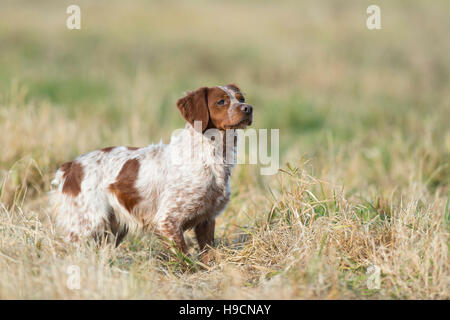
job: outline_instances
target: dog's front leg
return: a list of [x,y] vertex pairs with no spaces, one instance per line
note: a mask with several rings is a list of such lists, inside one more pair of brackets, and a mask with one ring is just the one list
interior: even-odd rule
[[195,232],[199,247],[202,252],[202,259],[204,263],[210,263],[211,257],[208,251],[203,249],[207,246],[214,246],[214,235],[215,223],[215,219],[207,219],[195,227]]
[[159,228],[159,234],[164,237],[173,242],[179,250],[180,250],[185,254],[187,254],[188,250],[187,246],[184,239],[183,231],[181,227],[177,225],[175,220],[169,217],[162,222]]

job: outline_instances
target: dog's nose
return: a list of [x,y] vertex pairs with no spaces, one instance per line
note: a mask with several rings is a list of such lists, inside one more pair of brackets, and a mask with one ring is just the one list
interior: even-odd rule
[[252,106],[247,104],[243,104],[241,107],[241,109],[244,113],[250,115],[248,114],[252,114],[253,107]]

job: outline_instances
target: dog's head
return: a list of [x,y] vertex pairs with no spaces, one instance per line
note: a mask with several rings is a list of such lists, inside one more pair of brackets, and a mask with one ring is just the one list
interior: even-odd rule
[[211,128],[215,128],[220,130],[235,129],[243,129],[252,124],[253,116],[253,106],[246,103],[244,96],[239,88],[233,84],[214,87],[203,87],[189,93],[184,97],[177,101],[177,106],[185,120],[194,126],[194,121],[202,121],[202,132]]

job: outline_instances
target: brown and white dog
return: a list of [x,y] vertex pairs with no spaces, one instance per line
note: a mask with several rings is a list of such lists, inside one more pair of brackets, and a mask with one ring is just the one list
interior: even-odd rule
[[[244,128],[252,123],[253,107],[246,103],[240,89],[235,85],[203,87],[191,92],[177,101],[177,106],[187,123],[185,129],[177,135],[173,135],[169,144],[150,145],[142,148],[120,147],[110,147],[90,152],[62,165],[58,170],[52,184],[57,188],[51,192],[57,226],[62,230],[69,241],[77,241],[82,238],[91,237],[97,238],[113,233],[117,245],[129,231],[153,231],[157,234],[170,240],[181,250],[186,253],[187,248],[183,235],[184,230],[194,228],[200,250],[205,249],[206,245],[213,246],[214,238],[215,217],[224,210],[229,201],[230,192],[229,187],[231,170],[234,164],[225,161],[225,149],[230,143],[216,143],[220,140],[224,141],[228,129]],[[202,156],[192,160],[192,153],[183,151],[190,145],[196,150],[202,150]],[[207,129],[216,129],[220,136],[214,140],[206,136]],[[235,152],[236,140],[231,143]]]

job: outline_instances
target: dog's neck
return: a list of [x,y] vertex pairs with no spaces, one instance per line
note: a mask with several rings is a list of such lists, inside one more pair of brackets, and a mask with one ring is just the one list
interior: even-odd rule
[[182,155],[178,156],[187,163],[212,166],[224,166],[231,169],[236,162],[237,146],[237,136],[235,130],[223,130],[213,129],[207,130],[203,133],[196,130],[194,128],[191,124],[187,123],[184,129],[179,134],[175,135],[171,138],[170,145],[177,146],[178,150],[183,150]]

